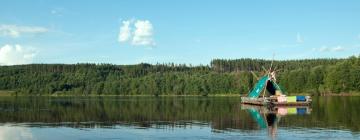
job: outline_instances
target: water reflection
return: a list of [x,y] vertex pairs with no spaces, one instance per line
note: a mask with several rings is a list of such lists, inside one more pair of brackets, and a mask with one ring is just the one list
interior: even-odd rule
[[[359,121],[360,123],[360,97],[350,97],[314,98],[312,106],[308,108],[269,108],[249,106],[241,106],[239,97],[119,97],[114,97],[0,97],[0,133],[2,137],[6,137],[12,134],[17,136],[34,137],[42,136],[46,134],[57,135],[61,131],[66,131],[66,134],[77,136],[81,134],[82,138],[88,139],[87,135],[92,139],[91,135],[95,134],[98,130],[109,132],[109,135],[114,135],[121,138],[128,133],[133,133],[140,137],[129,137],[124,139],[136,139],[143,138],[138,133],[144,134],[149,137],[161,138],[172,134],[176,137],[184,134],[188,138],[199,137],[199,139],[210,136],[220,136],[220,138],[231,136],[239,136],[252,139],[254,135],[261,138],[267,138],[268,134],[272,137],[283,138],[288,136],[297,135],[301,137],[316,133],[318,135],[323,132],[322,136],[329,134],[345,134],[351,138],[358,135],[360,128]],[[32,135],[28,135],[29,130]],[[103,138],[102,135],[98,138]]]
[[25,139],[30,140],[28,139],[33,139],[32,133],[31,133],[29,128],[18,126],[14,126],[6,124],[2,126],[0,126],[0,140],[11,140],[9,139],[16,140],[20,140]]
[[274,106],[276,107],[262,106],[250,105],[242,104],[241,108],[248,111],[252,118],[258,125],[261,129],[268,129],[268,133],[271,138],[275,140],[277,132],[278,126],[279,121],[280,123],[281,118],[286,116],[289,115],[303,115],[310,114],[312,109],[308,106]]

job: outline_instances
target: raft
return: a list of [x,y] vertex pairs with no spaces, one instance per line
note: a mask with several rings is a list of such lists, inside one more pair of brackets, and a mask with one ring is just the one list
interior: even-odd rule
[[310,96],[288,96],[284,95],[284,90],[280,88],[280,87],[276,82],[274,75],[275,74],[268,74],[260,78],[251,91],[247,96],[243,97],[241,97],[241,102],[242,104],[246,104],[264,106],[270,105],[271,106],[306,106],[310,105],[312,101]]
[[273,97],[261,97],[257,98],[247,97],[241,97],[241,103],[244,104],[256,105],[265,106],[269,105],[272,106],[307,106],[311,104],[311,97],[309,96],[304,96],[305,98],[305,100],[292,102],[285,101],[279,102],[277,97],[271,96]]

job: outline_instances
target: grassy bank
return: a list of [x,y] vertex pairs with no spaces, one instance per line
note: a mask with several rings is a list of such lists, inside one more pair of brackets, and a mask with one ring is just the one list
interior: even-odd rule
[[321,96],[360,96],[360,92],[351,92],[347,93],[325,93],[319,95]]
[[0,96],[11,96],[15,95],[15,92],[14,91],[0,90]]
[[[156,95],[148,95],[143,94],[137,95],[114,95],[105,95],[103,94],[99,95],[89,94],[91,95],[73,94],[44,94],[30,95],[18,93],[17,95],[15,91],[12,91],[0,90],[0,96],[43,96],[60,97],[74,96],[85,97],[109,97],[113,96],[134,97],[152,97]],[[163,95],[157,95],[159,97],[169,97],[173,96],[182,97],[190,97],[194,96],[201,97],[201,96],[218,97],[222,96],[225,97],[230,96],[228,97],[241,96],[240,94],[222,94],[204,95],[200,95],[196,94],[190,95],[179,95],[169,94],[165,94]]]
[[[30,95],[18,93],[17,95],[15,91],[1,90],[0,91],[0,96],[45,96],[58,97],[77,96],[81,97],[85,96],[90,97],[109,97],[113,96],[134,97],[152,97],[156,95],[147,95],[143,94],[137,95],[114,95],[116,94],[110,95],[105,95],[103,94],[99,95],[89,94],[91,95],[73,94],[44,94]],[[285,94],[288,96],[295,96],[299,95],[312,96],[360,96],[360,92],[351,92],[347,93],[344,92],[340,93],[323,93],[319,94],[303,93],[297,93]],[[235,94],[232,93],[228,94],[221,94],[201,95],[197,94],[189,95],[178,95],[170,94],[158,95],[156,96],[163,97],[169,97],[173,96],[180,97],[192,97],[198,96],[198,97],[202,96],[215,97],[235,97],[246,96],[246,94]]]

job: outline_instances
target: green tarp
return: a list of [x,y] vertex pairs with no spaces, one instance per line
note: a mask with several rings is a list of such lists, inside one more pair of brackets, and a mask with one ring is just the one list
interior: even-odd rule
[[248,96],[249,97],[253,98],[257,98],[261,93],[261,92],[265,86],[268,79],[268,76],[263,76],[256,84],[255,86]]
[[270,82],[275,86],[276,90],[280,90],[284,95],[285,93],[286,92],[282,89],[284,88],[282,88],[277,84],[273,81]]
[[[269,76],[265,76],[261,77],[259,81],[255,84],[255,86],[252,90],[248,95],[248,97],[255,98],[259,97],[264,88],[266,88],[267,84],[265,83],[267,83],[269,78],[267,77]],[[284,92],[275,82],[271,81],[268,84],[272,84],[270,85],[268,85],[268,89],[267,90],[273,95],[275,94],[275,90],[280,90],[283,94]]]

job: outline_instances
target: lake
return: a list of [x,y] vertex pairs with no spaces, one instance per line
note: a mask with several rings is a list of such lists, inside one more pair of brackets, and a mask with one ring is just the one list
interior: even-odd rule
[[313,97],[313,103],[310,107],[270,108],[240,105],[240,97],[130,97],[110,96],[108,97],[0,97],[0,139],[10,139],[14,140],[21,139],[51,139],[55,140],[72,139],[240,139],[344,139],[360,139],[360,97]]

